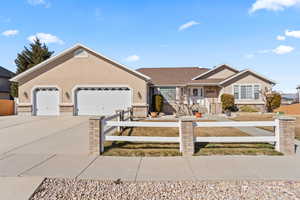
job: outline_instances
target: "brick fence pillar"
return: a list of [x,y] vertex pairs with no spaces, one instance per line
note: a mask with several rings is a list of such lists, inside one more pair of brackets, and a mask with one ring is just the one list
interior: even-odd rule
[[101,117],[93,117],[89,119],[89,150],[90,154],[95,155],[101,155],[104,150],[104,136],[102,124],[104,118],[106,117],[102,116],[99,116]]
[[275,149],[285,155],[294,155],[295,153],[295,141],[294,143],[295,137],[295,133],[296,119],[292,117],[280,117],[276,119],[276,123],[277,125],[275,129],[276,144]]
[[193,120],[183,119],[182,118],[179,122],[180,126],[179,127],[180,145],[180,152],[181,152],[183,156],[190,156],[194,154],[195,150],[195,144],[194,131]]

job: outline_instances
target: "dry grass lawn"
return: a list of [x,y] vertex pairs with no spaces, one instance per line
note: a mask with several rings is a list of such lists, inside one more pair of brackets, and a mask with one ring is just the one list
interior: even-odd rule
[[283,105],[279,107],[279,108],[274,111],[275,112],[282,112],[287,115],[300,115],[300,104],[293,104],[289,105]]
[[[179,148],[179,144],[173,143],[152,143],[114,142],[105,142],[105,150],[104,155],[117,156],[180,156]],[[196,147],[196,151],[195,155],[282,155],[275,151],[272,145],[268,144],[216,144],[212,143],[206,144],[200,143]],[[121,132],[116,132],[115,135],[132,136],[152,136],[175,137],[179,137],[179,132],[178,128],[162,128],[156,127],[152,128],[144,127],[137,127],[135,128],[129,128]],[[195,131],[197,136],[207,136],[205,137],[214,136],[248,136],[247,134],[235,128],[196,128]]]
[[[250,114],[248,115],[244,115],[233,118],[232,119],[232,120],[239,121],[270,121],[274,120],[273,115],[267,114]],[[300,140],[300,116],[295,115],[296,121],[295,138],[299,140]],[[271,127],[258,127],[266,130],[274,132],[274,129]]]

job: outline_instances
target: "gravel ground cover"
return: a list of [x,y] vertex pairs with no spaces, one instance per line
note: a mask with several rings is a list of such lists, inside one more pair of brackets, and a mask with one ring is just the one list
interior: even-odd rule
[[290,181],[180,181],[172,182],[168,181],[160,182],[135,182],[109,181],[86,180],[66,179],[45,179],[45,180],[30,200],[54,200],[58,199],[65,200],[94,200],[98,199],[113,200],[120,200],[124,199],[129,200],[171,200],[175,199],[186,200],[198,200],[221,199],[225,200],[250,199],[257,199],[261,200],[268,199],[278,199],[282,200],[291,199],[295,200],[300,198],[300,182]]

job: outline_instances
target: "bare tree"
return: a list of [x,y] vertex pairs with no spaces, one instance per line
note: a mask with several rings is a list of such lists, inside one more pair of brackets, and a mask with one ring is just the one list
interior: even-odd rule
[[280,106],[281,102],[281,95],[274,91],[270,88],[265,87],[264,89],[260,90],[260,93],[265,104],[265,111],[270,112],[271,112],[276,108]]

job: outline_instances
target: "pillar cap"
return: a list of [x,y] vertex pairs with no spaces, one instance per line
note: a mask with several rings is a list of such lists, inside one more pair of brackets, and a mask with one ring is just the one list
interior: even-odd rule
[[295,117],[287,116],[278,116],[277,119],[287,121],[294,121],[297,119]]
[[105,118],[105,116],[94,116],[89,118],[91,120],[101,120]]

